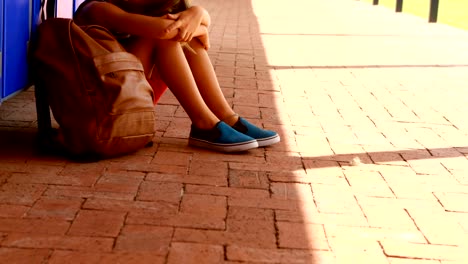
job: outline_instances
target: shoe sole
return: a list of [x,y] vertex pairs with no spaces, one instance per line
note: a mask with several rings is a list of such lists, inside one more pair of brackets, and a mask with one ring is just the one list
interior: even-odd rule
[[259,143],[255,140],[245,142],[228,144],[216,143],[211,142],[197,139],[193,138],[189,138],[188,145],[208,149],[217,151],[222,152],[238,152],[245,151],[259,147]]
[[257,140],[259,147],[264,147],[272,145],[277,143],[280,142],[280,137],[279,135],[275,135],[267,138],[257,139]]

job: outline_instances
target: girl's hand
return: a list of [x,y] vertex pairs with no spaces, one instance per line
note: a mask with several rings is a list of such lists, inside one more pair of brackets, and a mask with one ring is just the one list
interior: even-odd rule
[[[176,14],[167,14],[162,17],[162,18],[172,20],[177,20],[179,18],[180,14],[180,13]],[[167,30],[165,31],[171,31],[169,30],[165,29]]]
[[206,33],[196,37],[196,38],[202,45],[205,49],[206,50],[208,50],[210,47],[210,42],[207,28],[203,26],[204,30]]
[[176,14],[171,14],[167,15],[168,19],[175,19],[174,23],[173,23],[166,28],[166,33],[175,30],[179,30],[177,41],[186,42],[190,42],[193,38],[196,31],[201,24],[204,13],[204,11],[201,7],[194,6],[184,11]]

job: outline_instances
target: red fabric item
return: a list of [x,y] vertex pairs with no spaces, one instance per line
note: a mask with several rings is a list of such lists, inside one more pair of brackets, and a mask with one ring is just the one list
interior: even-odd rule
[[154,105],[156,105],[164,93],[168,88],[164,81],[162,80],[156,70],[154,69],[151,77],[148,81],[153,89],[154,94],[153,101]]
[[166,84],[160,79],[150,79],[149,82],[153,89],[154,94],[153,103],[156,105],[161,97],[167,89],[168,88]]

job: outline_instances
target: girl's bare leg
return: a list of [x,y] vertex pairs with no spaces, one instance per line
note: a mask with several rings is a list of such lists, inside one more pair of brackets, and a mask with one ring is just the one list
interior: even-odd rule
[[265,130],[250,123],[244,119],[240,119],[235,113],[226,100],[219,85],[216,75],[210,60],[208,54],[201,44],[195,38],[190,44],[191,48],[196,52],[185,51],[186,57],[191,69],[199,90],[203,98],[208,106],[218,118],[230,125],[236,130],[249,136],[257,140],[259,146],[268,146],[276,143],[280,141],[280,137],[276,132],[269,130]]
[[[196,129],[192,128],[189,140],[190,145],[228,152],[233,151],[242,151],[261,146],[266,146],[279,142],[279,135],[275,132],[261,129],[238,117],[227,102],[221,90],[206,50],[196,41],[190,44],[196,53],[184,52],[180,43],[166,40],[139,40],[135,45],[127,45],[126,49],[141,59],[148,78],[150,79],[154,65],[163,80],[171,90],[187,113]],[[217,128],[215,134],[207,132]],[[228,125],[221,122],[217,124],[221,120],[225,121]]]
[[139,57],[142,62],[148,77],[151,73],[152,67],[154,64],[163,81],[167,84],[169,88],[178,100],[195,126],[201,129],[208,129],[214,127],[220,120],[210,109],[205,102],[198,88],[180,43],[174,41],[160,40],[139,39],[139,40],[126,47],[128,51]]
[[203,98],[206,104],[217,117],[232,126],[238,119],[233,110],[227,101],[221,89],[215,72],[208,54],[198,40],[194,39],[190,44],[190,46],[195,52],[185,49],[184,52],[201,95]]

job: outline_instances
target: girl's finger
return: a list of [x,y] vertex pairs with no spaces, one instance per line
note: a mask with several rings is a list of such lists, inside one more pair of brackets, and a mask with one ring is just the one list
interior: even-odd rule
[[189,34],[188,38],[187,38],[186,42],[191,42],[193,38],[193,34]]
[[171,19],[176,20],[178,19],[179,15],[173,14],[167,14],[166,17],[167,19]]
[[175,21],[175,22],[171,24],[167,27],[165,31],[168,32],[169,32],[178,28],[182,25],[181,24],[179,21]]

